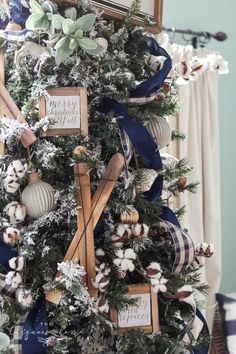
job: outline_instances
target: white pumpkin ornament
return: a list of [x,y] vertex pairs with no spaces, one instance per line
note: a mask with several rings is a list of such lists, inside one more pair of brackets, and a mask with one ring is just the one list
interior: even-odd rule
[[54,209],[55,207],[55,203],[54,190],[52,186],[45,182],[41,180],[37,172],[32,170],[29,177],[29,183],[27,187],[23,190],[21,198],[23,204],[26,208],[27,213],[30,217],[35,218],[40,218],[46,213]]
[[166,118],[160,117],[156,117],[158,118],[154,121],[148,122],[146,126],[147,129],[155,141],[158,147],[158,149],[161,149],[168,145],[171,140],[172,130],[172,129],[168,122]]

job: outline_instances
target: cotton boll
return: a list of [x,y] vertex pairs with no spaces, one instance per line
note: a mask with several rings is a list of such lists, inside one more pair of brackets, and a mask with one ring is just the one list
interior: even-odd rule
[[17,179],[14,178],[16,177],[12,177],[8,175],[8,176],[4,178],[4,186],[5,190],[9,193],[13,193],[12,194],[16,192],[20,186],[20,184],[19,184]]
[[14,257],[9,260],[9,264],[10,268],[11,268],[17,271],[21,271],[23,269],[24,265],[24,258],[22,257]]
[[124,243],[123,242],[120,237],[121,236],[113,235],[111,237],[112,247],[117,248],[122,248]]
[[128,248],[130,249],[126,249],[124,254],[124,258],[131,259],[136,259],[136,255],[134,251],[132,250],[134,249]]
[[133,272],[135,268],[134,264],[133,264],[132,260],[128,259],[123,259],[121,262],[121,269],[126,270],[130,270],[128,271]]
[[99,297],[96,303],[100,312],[103,312],[108,313],[109,311],[109,305],[107,299],[105,299],[104,295],[103,295],[99,296]]
[[32,294],[30,290],[27,290],[22,287],[20,287],[16,292],[16,299],[18,303],[21,307],[22,309],[27,310],[31,308],[33,303],[33,298]]
[[13,245],[17,244],[21,239],[20,232],[18,229],[11,227],[10,227],[6,229],[3,235],[3,239],[5,243]]
[[16,288],[15,289],[19,287],[19,285],[23,282],[22,275],[21,277],[20,273],[13,271],[9,271],[11,272],[8,272],[5,278],[5,280],[6,284],[11,286],[12,288]]
[[23,165],[21,161],[19,160],[14,160],[8,167],[6,172],[8,176],[14,177],[18,179],[23,178],[25,174],[25,170]]
[[132,232],[134,236],[137,236],[135,237],[142,239],[140,238],[146,237],[148,236],[149,228],[146,224],[140,224],[136,223],[138,224],[132,225],[131,229],[132,227]]
[[11,223],[14,224],[21,222],[23,222],[26,216],[26,208],[16,201],[10,203],[6,206],[5,210],[7,214],[10,218]]

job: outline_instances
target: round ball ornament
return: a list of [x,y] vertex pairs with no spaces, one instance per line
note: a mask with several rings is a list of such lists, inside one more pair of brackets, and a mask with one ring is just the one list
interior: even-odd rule
[[139,219],[139,215],[138,211],[134,208],[130,209],[128,209],[123,212],[122,213],[120,216],[121,223],[126,224],[135,224],[137,223]]
[[36,171],[31,171],[29,178],[29,183],[27,187],[23,190],[21,198],[22,204],[26,207],[27,213],[30,217],[35,218],[40,218],[46,213],[54,209],[56,204],[55,202],[54,193],[55,191],[51,185],[41,180],[41,179]]
[[158,149],[161,149],[168,145],[171,140],[172,130],[172,129],[168,122],[166,118],[160,117],[156,117],[158,118],[154,121],[148,122],[146,126],[147,129],[155,141],[158,147]]
[[2,332],[0,332],[0,348],[1,352],[6,349],[10,346],[10,340],[9,336]]

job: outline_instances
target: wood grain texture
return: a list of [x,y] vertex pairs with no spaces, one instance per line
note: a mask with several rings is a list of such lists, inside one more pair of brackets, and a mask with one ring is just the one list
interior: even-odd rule
[[[111,158],[103,176],[92,199],[91,212],[86,216],[87,220],[91,215],[92,226],[94,230],[100,217],[111,194],[116,184],[118,178],[124,166],[124,158],[122,154],[118,153]],[[86,248],[86,244],[82,246],[78,243],[81,235],[79,228],[71,242],[67,252],[64,258],[64,261],[71,260],[82,263],[86,263],[86,260],[84,258],[84,248]],[[59,304],[62,297],[62,293],[53,291],[46,293],[46,299],[51,302],[55,304]],[[95,251],[94,248],[88,249],[87,257],[91,257],[91,252],[93,255]],[[93,241],[90,238],[91,246]],[[80,220],[77,221],[80,223]],[[82,259],[79,258],[82,256]],[[95,271],[95,264],[94,269]]]

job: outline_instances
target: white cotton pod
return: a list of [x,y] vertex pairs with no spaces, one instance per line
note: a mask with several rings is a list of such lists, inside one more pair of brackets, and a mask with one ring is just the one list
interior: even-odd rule
[[124,253],[124,258],[129,259],[134,259],[135,261],[136,257],[136,253],[132,250],[134,249],[128,248],[130,249],[126,249]]
[[124,244],[120,236],[116,235],[112,235],[111,238],[111,243],[113,248],[122,248]]
[[146,127],[150,134],[152,136],[158,147],[158,149],[162,149],[170,143],[172,134],[172,129],[166,118],[160,117],[156,117],[158,118],[154,120],[147,123]]
[[24,257],[20,256],[21,257],[14,257],[9,260],[9,264],[10,268],[15,270],[16,271],[21,271],[23,269],[24,265]]
[[130,259],[126,258],[122,260],[121,263],[121,269],[131,271],[129,272],[133,272],[135,268],[133,261]]
[[7,175],[17,179],[20,179],[24,177],[25,173],[25,169],[21,161],[19,160],[15,160],[11,162],[11,163],[8,167],[6,173]]
[[20,305],[22,309],[27,310],[31,308],[33,303],[33,298],[32,294],[30,290],[27,290],[22,287],[21,287],[17,289],[16,294],[16,299],[19,305]]
[[142,239],[140,238],[146,237],[148,236],[149,228],[146,224],[141,224],[137,223],[137,224],[131,226],[133,235],[136,237]]
[[22,275],[21,277],[20,273],[13,271],[11,271],[7,273],[5,279],[6,284],[11,286],[11,287],[16,289],[17,287],[18,289],[19,285],[23,282]]
[[3,235],[3,239],[6,244],[9,244],[14,245],[18,243],[21,239],[20,232],[18,229],[12,227],[8,227],[5,231]]
[[14,179],[16,178],[10,176],[6,176],[4,179],[4,186],[5,190],[9,193],[13,193],[12,194],[16,193],[20,186],[19,181],[18,183],[18,179]]
[[26,216],[26,208],[16,201],[14,201],[10,203],[4,209],[7,214],[9,217],[12,224],[23,222]]
[[10,345],[10,340],[9,336],[2,332],[0,332],[0,349],[1,351],[8,348]]
[[27,187],[23,191],[21,197],[22,203],[26,208],[27,214],[31,217],[36,219],[41,217],[48,212],[54,209],[56,204],[54,194],[55,192],[53,187],[47,183],[41,180],[37,172],[32,171],[29,178],[29,183]]
[[103,313],[103,312],[108,313],[109,311],[109,305],[108,300],[104,298],[104,295],[100,296],[98,297],[100,298],[98,298],[96,303],[100,312]]

